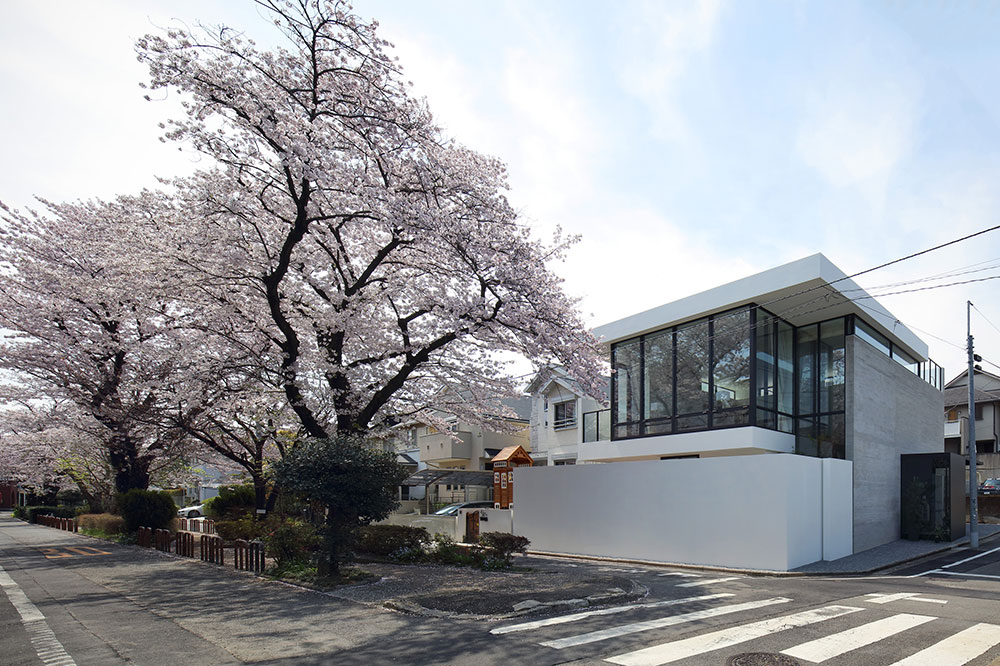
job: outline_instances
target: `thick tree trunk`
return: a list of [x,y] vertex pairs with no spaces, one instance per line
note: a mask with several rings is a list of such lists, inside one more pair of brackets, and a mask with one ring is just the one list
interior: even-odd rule
[[115,437],[108,451],[109,461],[115,472],[115,487],[118,494],[134,489],[147,489],[150,483],[149,468],[151,461],[149,457],[140,454],[137,443],[130,437],[126,435],[120,435]]

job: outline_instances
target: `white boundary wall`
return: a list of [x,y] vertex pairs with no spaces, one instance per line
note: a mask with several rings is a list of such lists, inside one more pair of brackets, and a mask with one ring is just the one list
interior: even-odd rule
[[786,454],[758,455],[515,469],[514,532],[530,539],[532,550],[644,560],[786,571],[822,559],[834,559],[852,553],[852,462],[842,460],[822,459]]

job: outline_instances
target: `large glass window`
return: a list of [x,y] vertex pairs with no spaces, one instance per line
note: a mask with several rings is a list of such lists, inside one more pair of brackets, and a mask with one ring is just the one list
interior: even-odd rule
[[615,437],[628,437],[638,435],[638,425],[640,417],[641,375],[641,339],[636,339],[615,345],[612,352],[613,377],[614,391],[612,398],[614,403],[612,407],[615,424]]
[[707,419],[701,419],[700,415],[706,415],[709,410],[709,320],[702,320],[678,327],[676,335],[677,342],[676,351],[676,395],[678,415],[699,415],[696,419],[685,419],[679,424],[686,428],[708,427]]
[[815,324],[798,328],[797,337],[798,392],[797,413],[802,414],[810,414],[815,412],[816,382],[816,357],[818,328]]
[[762,309],[748,306],[614,344],[612,350],[613,377],[612,382],[611,435],[615,439],[751,424],[797,435],[797,451],[808,455],[844,457],[845,357],[846,320],[842,318],[796,328]]
[[728,425],[745,424],[749,421],[750,387],[750,310],[740,310],[715,318],[713,322],[712,351],[713,362],[712,367],[714,400],[713,409],[715,425]]
[[644,405],[643,416],[644,420],[666,419],[673,416],[673,332],[669,330],[646,336],[644,343]]
[[846,361],[845,338],[846,319],[839,318],[797,328],[796,356],[798,367],[798,412],[796,448],[798,453],[811,456],[845,458],[844,418]]
[[845,395],[844,391],[846,367],[845,340],[845,321],[841,319],[830,321],[820,324],[819,363],[819,412],[843,411],[845,407]]
[[[794,414],[794,382],[795,378],[794,361],[795,357],[794,348],[794,328],[786,322],[779,320],[777,328],[778,387],[777,406],[777,412],[790,416]],[[793,429],[791,421],[786,418],[787,428],[778,428],[790,433]],[[783,422],[779,418],[779,423]]]

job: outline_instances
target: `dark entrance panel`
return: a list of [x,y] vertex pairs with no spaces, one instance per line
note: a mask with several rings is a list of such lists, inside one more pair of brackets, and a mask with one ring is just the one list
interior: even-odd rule
[[466,513],[465,540],[466,543],[474,543],[478,541],[480,530],[480,515],[479,511],[470,511]]
[[900,497],[901,537],[911,539],[931,539],[939,541],[953,541],[965,535],[964,458],[953,453],[902,454],[900,462],[901,478]]

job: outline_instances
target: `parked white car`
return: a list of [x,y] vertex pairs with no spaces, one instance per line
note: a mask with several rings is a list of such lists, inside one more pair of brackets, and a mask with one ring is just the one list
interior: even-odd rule
[[198,504],[178,509],[178,516],[182,518],[197,518],[203,516],[205,511],[205,504]]

